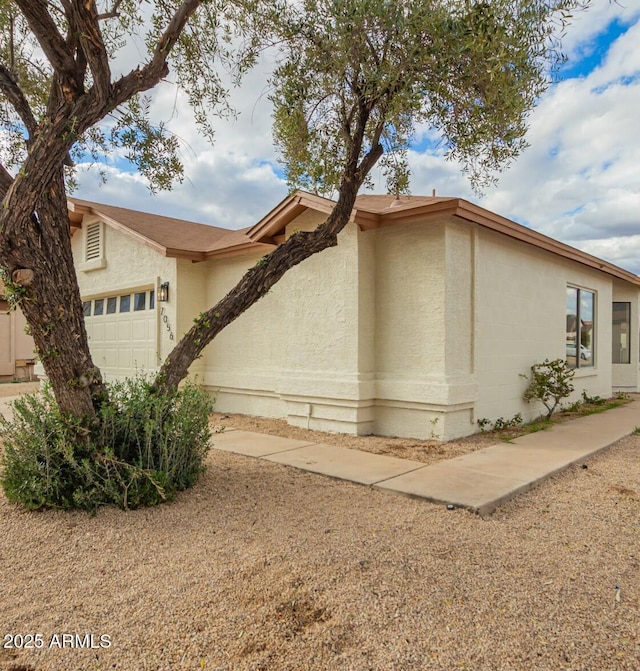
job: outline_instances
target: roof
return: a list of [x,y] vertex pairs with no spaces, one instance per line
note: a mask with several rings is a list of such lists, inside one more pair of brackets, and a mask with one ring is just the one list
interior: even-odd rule
[[104,204],[69,197],[68,202],[72,226],[76,227],[81,224],[84,215],[96,215],[113,227],[129,235],[166,256],[189,259],[199,261],[215,256],[217,252],[243,251],[248,247],[265,247],[264,243],[254,243],[246,236],[246,230],[233,230]]
[[[72,227],[80,225],[85,214],[94,214],[101,217],[112,226],[130,235],[166,256],[202,261],[211,258],[241,254],[254,250],[268,251],[284,240],[286,226],[304,212],[310,210],[329,215],[336,201],[298,190],[283,200],[253,226],[240,230],[232,230],[71,198],[69,204]],[[640,285],[640,277],[613,264],[581,251],[463,199],[454,197],[423,196],[359,195],[350,218],[363,230],[416,222],[425,222],[443,217],[452,217],[483,227],[634,284]]]
[[[364,231],[387,226],[417,222],[425,222],[443,217],[453,217],[486,228],[565,258],[593,268],[625,281],[640,285],[640,277],[611,263],[565,244],[463,199],[455,197],[402,196],[398,198],[392,195],[359,195],[350,218]],[[287,224],[309,208],[328,213],[335,203],[331,200],[303,192],[296,192],[280,203],[258,223],[247,231],[247,236],[253,240],[277,240],[279,234]]]

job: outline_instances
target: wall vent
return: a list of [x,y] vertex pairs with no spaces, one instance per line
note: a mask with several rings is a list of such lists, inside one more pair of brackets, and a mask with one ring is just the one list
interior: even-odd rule
[[98,259],[101,257],[102,229],[101,222],[95,222],[88,225],[86,230],[85,249],[85,261],[90,261]]

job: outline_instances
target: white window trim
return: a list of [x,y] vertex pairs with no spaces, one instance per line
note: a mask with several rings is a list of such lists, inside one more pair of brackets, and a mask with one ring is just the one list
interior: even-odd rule
[[[592,353],[592,361],[591,365],[580,365],[579,353],[577,356],[577,365],[571,369],[576,372],[576,377],[586,377],[592,374],[597,374],[598,361],[596,356],[597,338],[597,316],[599,308],[598,301],[598,292],[594,289],[571,283],[567,283],[567,288],[578,290],[578,313],[577,318],[580,319],[580,311],[579,307],[580,301],[580,292],[585,291],[593,294],[594,298],[593,305],[593,317],[592,336],[593,340],[591,349]],[[575,351],[579,352],[579,343],[577,342]],[[584,374],[580,375],[577,374],[584,371]],[[580,336],[576,336],[578,341]]]

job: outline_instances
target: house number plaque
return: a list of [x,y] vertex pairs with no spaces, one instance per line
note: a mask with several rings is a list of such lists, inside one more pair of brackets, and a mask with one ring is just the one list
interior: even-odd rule
[[169,335],[169,340],[174,340],[174,334],[171,326],[169,320],[169,318],[165,311],[165,307],[161,307],[161,318],[164,325]]

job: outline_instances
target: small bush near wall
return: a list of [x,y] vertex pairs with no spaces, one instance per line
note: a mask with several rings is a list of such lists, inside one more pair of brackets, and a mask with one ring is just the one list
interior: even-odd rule
[[72,420],[60,414],[50,389],[22,397],[13,404],[13,421],[4,420],[0,415],[0,436],[3,442],[1,483],[8,499],[28,509],[52,508],[96,510],[99,506],[114,504],[126,509],[155,504],[173,499],[176,493],[193,485],[204,469],[204,461],[209,448],[210,431],[207,419],[214,406],[210,395],[190,383],[171,397],[152,394],[150,380],[140,377],[109,385],[110,403],[104,405],[95,428],[82,440],[77,439],[83,430]]
[[528,401],[539,401],[547,408],[547,417],[550,418],[563,399],[568,398],[575,388],[571,382],[575,373],[575,369],[570,369],[564,359],[546,360],[541,363],[537,363],[531,366],[531,377],[522,376],[529,380],[529,385],[524,395],[524,399]]

